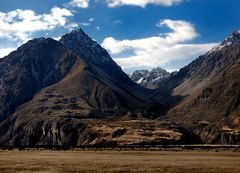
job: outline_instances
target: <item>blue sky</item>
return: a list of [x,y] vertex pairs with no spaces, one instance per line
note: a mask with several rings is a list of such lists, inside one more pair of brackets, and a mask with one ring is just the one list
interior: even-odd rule
[[240,28],[240,15],[239,10],[240,4],[240,0],[138,0],[40,0],[26,0],[22,1],[16,0],[10,0],[6,1],[0,1],[0,56],[2,57],[30,39],[37,37],[51,37],[57,39],[62,35],[76,28],[81,27],[89,35],[105,48],[107,49],[113,58],[126,72],[130,73],[136,69],[149,69],[158,66],[171,70],[179,69],[216,45],[235,30]]

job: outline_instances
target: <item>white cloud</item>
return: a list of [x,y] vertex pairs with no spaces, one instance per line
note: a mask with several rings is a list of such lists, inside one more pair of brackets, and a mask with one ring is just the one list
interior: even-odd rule
[[69,6],[83,8],[88,8],[89,6],[89,0],[73,0],[71,1],[65,5]]
[[114,25],[116,25],[124,23],[120,20],[116,20],[114,21],[113,22]]
[[2,58],[7,55],[11,52],[17,49],[13,48],[0,48],[0,58]]
[[80,26],[91,26],[92,23],[88,22],[84,22],[80,23]]
[[79,27],[79,24],[75,23],[71,23],[67,25],[64,27],[70,31],[73,31],[71,30],[75,29]]
[[171,6],[179,3],[183,1],[184,0],[107,0],[107,3],[108,7],[112,7],[110,8],[126,5],[138,6],[143,8],[147,6],[148,4],[152,4],[164,6]]
[[67,19],[66,17],[74,15],[69,11],[70,10],[63,8],[55,7],[51,9],[51,13],[50,14],[46,14],[42,15],[43,17],[43,22],[47,22],[50,28],[55,28],[57,26],[64,26],[66,23]]
[[89,18],[87,22],[82,22],[81,21],[80,26],[91,26],[95,19],[93,18]]
[[186,21],[180,20],[173,20],[167,19],[163,20],[160,20],[160,21],[157,26],[166,27],[170,28],[173,32],[171,32],[163,35],[166,37],[162,38],[170,44],[178,43],[179,42],[190,41],[197,37],[198,35],[198,34],[195,30],[194,26],[190,23]]
[[168,48],[170,49],[163,50],[159,49],[158,51],[156,50],[152,52],[151,53],[148,49],[148,54],[143,54],[131,56],[130,57],[118,58],[114,59],[123,69],[137,67],[151,67],[162,66],[167,63],[171,61],[182,60],[187,59],[190,57],[196,57],[205,52],[206,52],[216,45],[216,43],[210,43],[208,44],[181,44]]
[[30,10],[23,10],[19,9],[5,13],[0,12],[0,38],[6,38],[11,39],[15,41],[20,40],[24,42],[30,38],[31,33],[36,31],[51,30],[59,26],[64,27],[67,22],[67,17],[72,16],[74,15],[68,10],[64,8],[54,7],[53,6],[50,13],[46,14],[41,14],[37,15],[34,11]]
[[95,19],[94,18],[90,18],[89,21],[89,22],[93,22]]
[[149,67],[153,67],[165,64],[175,60],[183,60],[193,56],[197,56],[207,51],[217,44],[213,43],[205,44],[186,44],[185,41],[191,41],[199,35],[195,30],[194,26],[190,23],[185,21],[179,20],[174,20],[166,19],[159,22],[159,26],[165,26],[171,29],[172,32],[161,34],[164,36],[157,36],[139,39],[131,40],[118,40],[111,37],[105,38],[102,44],[103,47],[107,49],[114,58],[117,63],[124,68],[141,67],[145,66]]
[[53,37],[51,38],[57,41],[60,40],[61,36],[57,36],[59,37]]
[[96,31],[99,31],[101,29],[98,25],[96,28]]

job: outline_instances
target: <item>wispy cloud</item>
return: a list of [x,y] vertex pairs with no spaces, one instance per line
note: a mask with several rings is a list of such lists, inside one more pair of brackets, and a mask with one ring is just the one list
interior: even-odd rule
[[139,39],[131,40],[118,40],[111,37],[105,38],[102,44],[103,47],[107,49],[114,58],[117,63],[124,68],[141,67],[154,67],[160,65],[162,65],[175,60],[183,60],[188,58],[191,56],[197,56],[207,51],[217,44],[216,43],[198,44],[183,44],[187,41],[190,41],[199,36],[192,24],[186,21],[180,20],[173,20],[167,19],[161,20],[158,24],[159,26],[171,28],[172,32],[160,34],[163,36],[157,36]]
[[96,28],[96,31],[99,31],[101,29],[98,25]]
[[171,6],[182,2],[184,0],[107,0],[107,3],[108,7],[114,8],[115,7],[126,5],[137,6],[144,8],[145,7],[149,4],[159,5],[164,6]]
[[91,23],[89,22],[82,22],[81,21],[80,26],[91,26]]
[[81,22],[80,25],[81,26],[91,26],[95,19],[94,18],[90,18],[85,22]]
[[113,22],[114,25],[116,25],[124,23],[120,20],[116,20],[114,21]]
[[89,6],[89,0],[73,0],[68,3],[64,5],[68,7],[70,6],[73,7],[84,8],[88,8]]
[[96,19],[92,17],[92,18],[89,19],[89,22],[92,22]]

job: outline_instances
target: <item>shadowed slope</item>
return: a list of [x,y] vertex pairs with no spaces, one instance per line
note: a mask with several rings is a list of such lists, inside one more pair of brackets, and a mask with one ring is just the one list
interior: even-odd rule
[[202,137],[203,140],[207,142],[228,143],[234,143],[239,142],[240,114],[239,100],[240,96],[240,43],[239,39],[240,32],[236,31],[218,46],[214,48],[210,51],[197,59],[182,69],[155,93],[155,97],[169,106],[170,110],[167,114],[170,119],[183,123],[188,128],[192,129],[197,134]]
[[0,121],[5,119],[14,112],[15,109],[22,104],[32,99],[33,95],[38,92],[42,88],[48,86],[57,82],[63,78],[69,71],[75,63],[76,59],[76,56],[73,56],[73,52],[64,48],[64,46],[58,43],[51,39],[46,39],[43,38],[39,39],[35,39],[22,46],[7,56],[0,61]]

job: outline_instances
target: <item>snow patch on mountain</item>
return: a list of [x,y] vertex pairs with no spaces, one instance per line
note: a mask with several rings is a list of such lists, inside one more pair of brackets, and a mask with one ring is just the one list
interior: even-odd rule
[[156,67],[150,71],[146,70],[137,70],[130,75],[129,76],[134,82],[143,86],[147,88],[149,88],[154,89],[158,87],[160,83],[166,80],[170,77],[170,73],[164,69],[163,69],[160,67]]
[[218,45],[212,48],[208,53],[209,54],[213,52],[220,51],[224,48],[234,45],[240,45],[240,29],[235,31],[234,32]]

